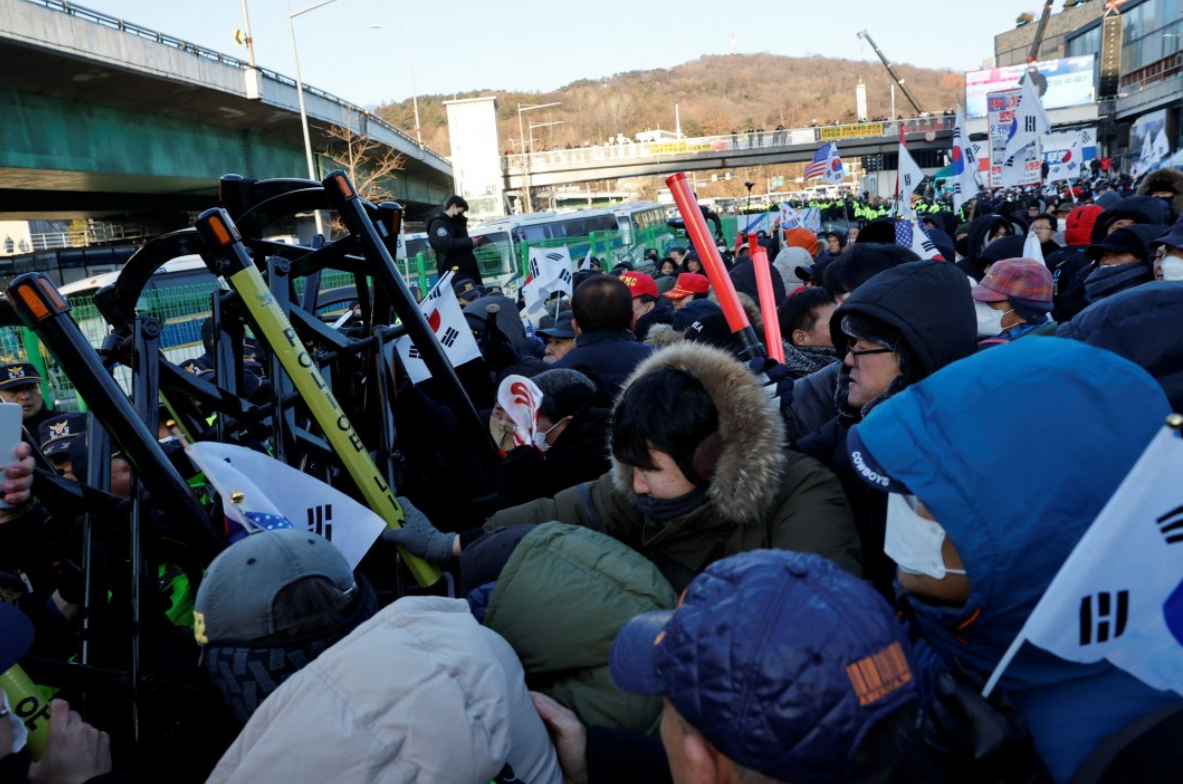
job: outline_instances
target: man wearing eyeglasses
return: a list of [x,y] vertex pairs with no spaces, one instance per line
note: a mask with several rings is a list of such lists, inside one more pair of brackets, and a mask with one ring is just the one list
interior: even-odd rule
[[1036,216],[1031,222],[1030,231],[1036,235],[1040,244],[1042,253],[1045,261],[1055,252],[1062,247],[1053,240],[1058,226],[1058,219],[1049,213],[1043,213]]
[[849,296],[831,317],[831,336],[841,362],[835,396],[839,414],[819,430],[799,440],[797,449],[823,462],[837,474],[849,498],[861,540],[865,576],[890,597],[895,567],[883,552],[887,496],[860,479],[847,450],[847,432],[886,399],[960,358],[972,355],[977,349],[977,320],[967,277],[951,263],[938,261],[914,261],[890,268],[872,277]]

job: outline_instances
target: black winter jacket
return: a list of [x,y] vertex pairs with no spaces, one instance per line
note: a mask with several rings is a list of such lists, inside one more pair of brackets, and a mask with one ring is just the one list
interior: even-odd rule
[[427,223],[428,240],[437,257],[437,274],[441,276],[453,267],[457,268],[456,279],[468,278],[480,285],[482,280],[474,252],[474,242],[467,232],[467,220],[462,216],[450,217],[441,212],[431,217]]

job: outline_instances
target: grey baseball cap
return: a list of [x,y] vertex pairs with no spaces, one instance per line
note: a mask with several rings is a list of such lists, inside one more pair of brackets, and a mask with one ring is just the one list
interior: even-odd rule
[[319,608],[321,614],[337,610],[347,605],[357,593],[357,584],[347,561],[337,548],[326,539],[306,531],[284,529],[257,532],[236,543],[218,555],[210,565],[198,591],[195,602],[195,635],[199,644],[256,641],[284,630],[276,625],[273,610],[274,600],[283,589],[304,578],[324,577],[342,593],[338,606]]

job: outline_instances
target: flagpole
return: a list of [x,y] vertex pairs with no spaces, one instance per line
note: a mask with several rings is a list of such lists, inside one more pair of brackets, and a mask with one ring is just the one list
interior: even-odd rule
[[1000,680],[1004,672],[1012,662],[1022,645],[1027,639],[1021,630],[994,670],[982,691],[982,698],[988,698]]

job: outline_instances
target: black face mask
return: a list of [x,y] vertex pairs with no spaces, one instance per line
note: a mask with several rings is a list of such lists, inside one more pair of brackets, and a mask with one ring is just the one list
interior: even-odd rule
[[698,487],[682,496],[671,499],[655,499],[647,495],[636,495],[636,506],[643,516],[655,522],[664,523],[692,512],[707,503],[708,499],[705,488]]

